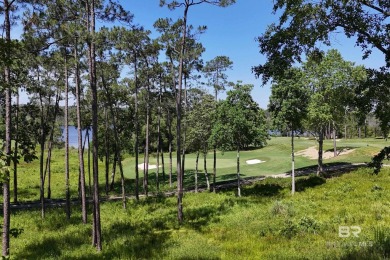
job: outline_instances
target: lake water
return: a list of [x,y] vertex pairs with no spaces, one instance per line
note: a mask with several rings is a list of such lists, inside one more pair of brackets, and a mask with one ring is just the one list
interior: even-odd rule
[[[69,136],[69,146],[72,147],[78,148],[78,138],[77,127],[73,126],[69,126],[68,128]],[[65,141],[65,132],[63,126],[62,129],[62,140]],[[83,139],[83,144],[86,137],[86,130],[84,130],[82,131]],[[90,140],[91,142],[92,136],[92,132],[90,129],[89,134]]]

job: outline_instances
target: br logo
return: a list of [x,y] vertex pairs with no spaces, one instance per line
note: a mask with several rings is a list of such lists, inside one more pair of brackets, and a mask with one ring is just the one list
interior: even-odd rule
[[339,226],[339,237],[346,238],[351,236],[351,235],[355,237],[359,237],[359,233],[361,233],[361,228],[358,226]]

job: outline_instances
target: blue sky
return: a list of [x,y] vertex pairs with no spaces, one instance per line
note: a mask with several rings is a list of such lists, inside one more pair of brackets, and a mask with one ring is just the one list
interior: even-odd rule
[[[208,61],[219,55],[224,55],[229,57],[233,62],[233,70],[228,72],[229,80],[235,82],[240,79],[245,83],[255,85],[254,89],[252,93],[254,99],[263,108],[267,107],[270,91],[270,85],[261,87],[261,81],[254,76],[251,71],[252,67],[265,62],[265,57],[259,53],[258,43],[254,39],[264,32],[269,24],[277,21],[278,16],[272,14],[272,0],[237,0],[237,3],[226,8],[222,8],[206,4],[197,5],[190,8],[188,16],[188,23],[195,26],[206,25],[208,28],[205,34],[202,34],[199,38],[206,50],[203,56],[203,61]],[[178,9],[174,11],[170,11],[167,7],[159,7],[159,0],[120,0],[120,3],[128,10],[134,14],[134,23],[144,26],[145,29],[153,30],[153,23],[159,18],[169,17],[175,20],[182,17],[183,9]],[[358,65],[362,64],[368,67],[377,68],[384,65],[384,55],[375,50],[369,58],[363,61],[360,47],[354,47],[354,40],[345,38],[342,33],[336,33],[332,35],[333,43],[331,47],[339,50],[343,56],[345,60],[353,61]],[[151,37],[158,37],[158,33],[153,33]],[[326,45],[323,49],[330,49]],[[223,97],[222,93],[219,97]]]
[[[208,28],[206,33],[200,36],[199,40],[204,46],[206,50],[203,56],[204,61],[208,61],[219,55],[224,55],[229,57],[233,62],[233,70],[228,72],[229,80],[235,82],[240,79],[245,83],[254,84],[254,89],[252,93],[254,99],[263,108],[267,107],[270,91],[270,86],[261,86],[261,81],[255,77],[251,70],[252,67],[265,62],[265,57],[259,53],[258,43],[254,40],[265,31],[268,25],[273,22],[277,22],[278,16],[272,14],[272,0],[237,0],[237,3],[226,8],[221,8],[206,4],[194,6],[189,10],[188,19],[188,23],[196,26],[205,24]],[[166,7],[159,7],[159,0],[128,0],[126,1],[121,1],[125,8],[134,14],[134,22],[143,26],[147,29],[153,30],[153,23],[159,18],[169,17],[175,19],[182,17],[183,9],[179,9],[171,11]],[[360,48],[355,46],[354,39],[348,39],[341,33],[334,33],[332,36],[332,48],[338,49],[346,60],[352,61],[359,65],[376,68],[384,65],[384,55],[378,51],[374,50],[372,55],[366,60],[362,60],[362,53]],[[323,46],[324,50],[329,49],[329,46]],[[153,34],[153,38],[159,35]]]

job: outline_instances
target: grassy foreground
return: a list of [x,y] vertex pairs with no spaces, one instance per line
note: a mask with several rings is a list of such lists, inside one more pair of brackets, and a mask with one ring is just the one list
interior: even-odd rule
[[[297,179],[297,193],[292,197],[289,192],[290,179],[267,179],[254,185],[243,189],[243,197],[239,198],[234,195],[234,190],[215,193],[186,194],[184,198],[185,225],[178,226],[176,219],[176,198],[157,197],[145,199],[138,202],[130,200],[126,210],[122,209],[121,204],[116,202],[107,202],[102,204],[103,252],[97,254],[90,244],[91,225],[82,225],[78,207],[74,207],[71,220],[66,220],[64,209],[50,209],[45,220],[41,220],[39,210],[13,211],[11,226],[25,228],[21,237],[11,239],[11,254],[14,259],[200,259],[378,259],[390,257],[390,171],[385,169],[377,176],[371,175],[369,169],[361,169],[352,173],[326,180],[316,177],[302,177]],[[339,226],[359,226],[361,230],[357,237],[352,236],[344,238],[339,237]]]

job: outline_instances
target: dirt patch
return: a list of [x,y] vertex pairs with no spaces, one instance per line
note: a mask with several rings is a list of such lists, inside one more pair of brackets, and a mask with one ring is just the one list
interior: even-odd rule
[[[314,147],[310,147],[304,150],[298,151],[298,152],[294,154],[298,156],[303,156],[308,158],[311,159],[318,159],[318,150],[315,145]],[[351,153],[356,149],[352,149],[344,148],[346,149],[337,150],[338,155],[343,155]],[[334,152],[332,151],[325,151],[327,152],[323,152],[323,159],[329,159],[334,157]]]

